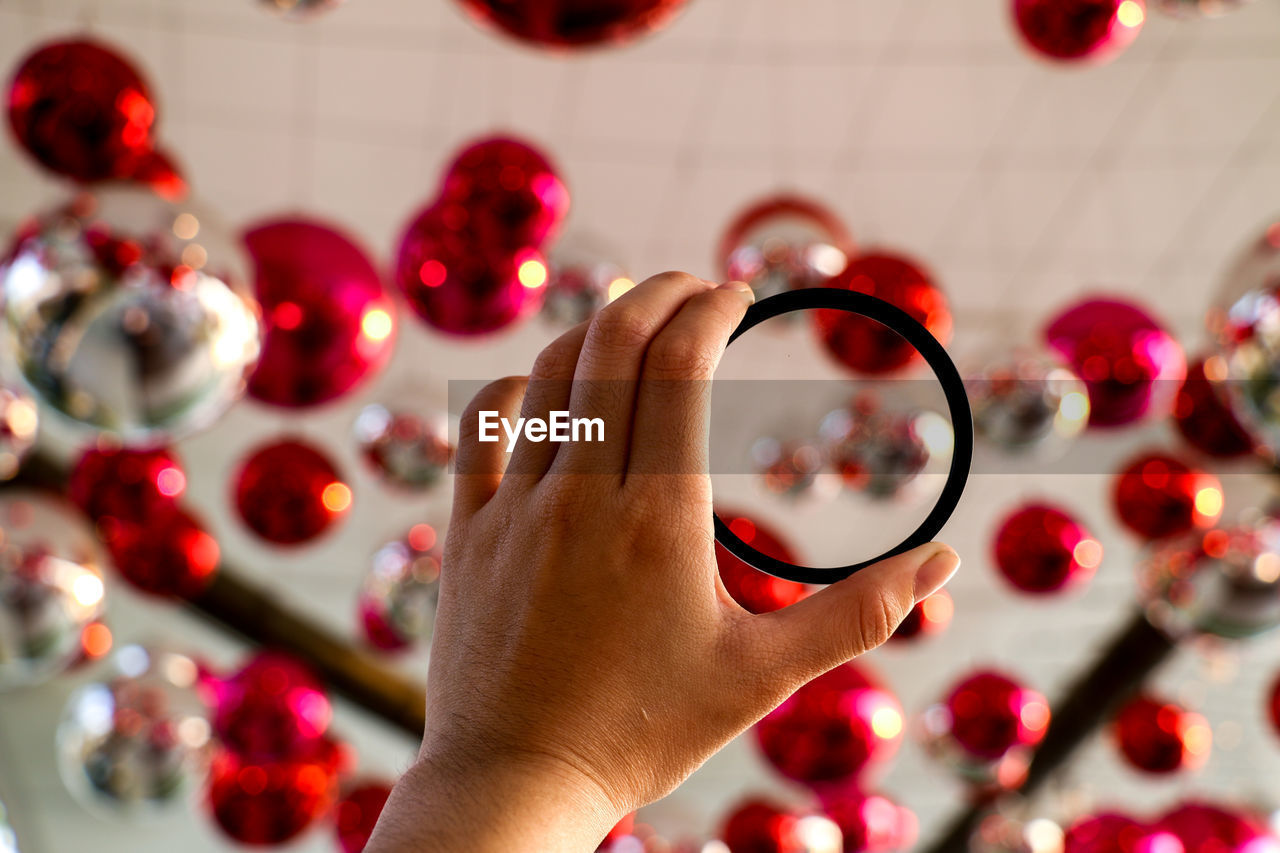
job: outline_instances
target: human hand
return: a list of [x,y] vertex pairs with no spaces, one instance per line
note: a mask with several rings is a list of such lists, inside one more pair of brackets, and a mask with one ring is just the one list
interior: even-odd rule
[[[426,699],[427,724],[419,759],[395,787],[368,851],[588,853],[622,815],[671,791],[713,753],[812,678],[884,642],[914,604],[943,586],[960,563],[954,552],[937,542],[883,561],[780,611],[754,616],[734,603],[719,580],[714,553],[711,482],[707,472],[710,380],[728,339],[753,299],[748,285],[737,282],[719,286],[687,275],[667,272],[643,283],[546,347],[528,378],[501,379],[481,391],[462,416],[453,514],[447,538]],[[606,441],[557,444],[519,439],[503,475],[504,444],[477,441],[479,411],[494,410],[513,420],[517,409],[527,419],[566,409],[575,417],[603,418]]]

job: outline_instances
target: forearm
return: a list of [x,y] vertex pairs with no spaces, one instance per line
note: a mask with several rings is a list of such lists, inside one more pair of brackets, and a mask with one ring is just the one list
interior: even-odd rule
[[541,853],[592,853],[619,817],[600,792],[593,791],[591,783],[551,768],[520,768],[498,764],[485,770],[451,771],[420,760],[399,779],[367,848],[368,853],[509,853],[513,850],[537,850]]

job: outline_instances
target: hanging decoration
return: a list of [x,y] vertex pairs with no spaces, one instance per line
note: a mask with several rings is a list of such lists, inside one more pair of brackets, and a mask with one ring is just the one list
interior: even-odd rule
[[1052,451],[1064,447],[1083,430],[1089,419],[1089,399],[1084,385],[1073,371],[1045,355],[1016,351],[982,361],[981,366],[967,371],[965,386],[972,410],[975,436],[1001,452],[1018,453],[1034,450]]
[[896,753],[902,738],[904,715],[897,698],[870,676],[864,666],[851,663],[838,667],[806,684],[756,724],[754,730],[757,743],[767,761],[783,776],[814,788],[824,788],[862,778],[868,771],[881,766]]
[[1124,426],[1151,417],[1163,417],[1171,411],[1178,387],[1186,375],[1185,357],[1178,342],[1146,311],[1130,302],[1109,298],[1088,298],[1073,304],[1051,320],[1045,331],[1046,342],[1080,377],[1087,387],[1090,404],[1089,427]]
[[918,833],[918,823],[914,814],[910,810],[879,794],[865,794],[853,788],[847,788],[832,796],[824,797],[823,811],[839,828],[842,838],[842,853],[895,853],[911,849],[915,845]]
[[901,642],[915,640],[938,634],[946,630],[954,614],[954,601],[946,589],[941,589],[915,604],[893,634],[891,640]]
[[127,644],[113,654],[107,677],[79,687],[69,698],[57,734],[58,761],[62,777],[72,795],[92,810],[124,817],[183,805],[206,769],[211,733],[206,711],[195,688],[200,670],[195,660],[178,652]]
[[953,687],[942,702],[929,708],[923,718],[927,747],[932,754],[957,771],[963,778],[980,785],[1007,788],[1018,784],[1025,774],[1031,753],[1044,737],[1050,720],[1049,705],[1042,695],[1003,673],[992,670],[980,670],[964,677]]
[[35,444],[39,422],[38,412],[34,399],[24,391],[0,386],[0,481],[12,479],[17,473],[21,464]]
[[729,853],[842,853],[842,839],[840,830],[829,818],[803,810],[786,808],[763,798],[751,798],[742,802],[729,813],[718,835]]
[[1202,801],[1186,801],[1166,812],[1155,824],[1155,829],[1173,836],[1187,853],[1207,853],[1214,850],[1223,853],[1242,853],[1254,849],[1269,850],[1275,848],[1277,842],[1258,818],[1244,810]]
[[1145,540],[1163,539],[1213,526],[1221,516],[1224,500],[1221,484],[1212,474],[1192,468],[1177,458],[1166,453],[1147,452],[1133,459],[1117,474],[1113,482],[1112,503],[1117,516],[1127,528]]
[[238,252],[212,220],[188,205],[172,205],[147,190],[118,188],[81,195],[70,204],[21,226],[0,269],[0,288],[6,305],[4,359],[7,371],[21,378],[41,405],[90,430],[111,432],[129,444],[155,444],[203,428],[218,418],[242,393],[245,373],[257,359],[260,338],[255,306],[246,293]]
[[[853,257],[840,273],[826,282],[823,286],[844,289],[871,295],[888,302],[903,310],[923,325],[944,345],[949,341],[952,329],[952,316],[946,299],[929,274],[915,260],[883,250],[874,250]],[[813,312],[815,327],[820,341],[832,356],[843,365],[858,373],[876,375],[891,373],[920,362],[922,357],[904,338],[874,320],[844,311],[819,310]]]
[[1108,811],[1080,817],[1067,828],[1063,836],[1062,853],[1139,853],[1143,851],[1156,852],[1160,840],[1154,830],[1130,816],[1121,813]]
[[854,252],[854,241],[848,230],[836,214],[816,200],[788,194],[764,197],[750,204],[731,221],[721,238],[718,250],[719,267],[725,281],[742,281],[751,285],[758,301],[781,292],[823,285],[843,270]]
[[360,247],[335,227],[308,219],[285,218],[265,221],[245,230],[244,240],[255,266],[255,293],[262,310],[263,336],[261,357],[248,382],[248,392],[258,400],[282,407],[302,407],[332,401],[356,389],[385,365],[393,349],[396,313],[377,271]]
[[444,478],[455,451],[449,441],[447,423],[443,417],[424,416],[412,411],[389,408],[381,404],[370,404],[361,410],[354,424],[354,434],[362,455],[383,482],[391,487],[416,492],[429,490]]
[[438,597],[441,568],[441,543],[435,529],[428,524],[420,523],[412,527],[404,537],[388,543],[375,552],[358,598],[358,615],[366,640],[376,648],[391,651],[404,649],[427,640],[431,637]]
[[[772,576],[758,570],[737,558],[717,542],[715,546],[715,555],[720,577],[731,597],[747,611],[757,614],[771,612],[798,602],[810,593],[805,585]],[[794,564],[797,559],[795,553],[774,530],[749,516],[733,511],[718,509],[717,513],[721,519],[740,539],[768,556]]]
[[373,831],[375,825],[392,790],[392,782],[379,780],[359,780],[347,787],[334,809],[335,831],[341,853],[362,853]]
[[1062,62],[1102,62],[1112,59],[1132,43],[1142,28],[1146,15],[1144,0],[1013,0],[1012,7],[1015,24],[1027,46],[1044,58]]
[[688,0],[460,0],[465,11],[475,20],[521,42],[546,49],[565,49],[622,44],[663,28],[685,5]]
[[244,524],[264,540],[279,545],[297,545],[313,540],[346,515],[352,503],[352,491],[325,454],[305,441],[294,438],[281,438],[254,449],[241,463],[232,478],[235,508]]
[[1231,408],[1223,385],[1229,369],[1221,356],[1210,356],[1194,361],[1188,368],[1187,377],[1178,392],[1173,411],[1174,424],[1181,437],[1198,452],[1220,459],[1233,459],[1247,456],[1256,450],[1254,437],[1240,422]]
[[1231,639],[1255,636],[1280,626],[1280,532],[1272,519],[1253,519],[1229,527],[1197,532],[1156,544],[1138,565],[1138,598],[1149,620],[1170,636],[1178,639],[1191,635],[1207,635]]
[[1212,732],[1205,718],[1172,702],[1147,694],[1140,694],[1128,700],[1117,712],[1112,727],[1113,736],[1122,755],[1133,768],[1152,774],[1166,774],[1200,768],[1208,760],[1212,738]]
[[504,328],[537,310],[544,299],[548,274],[543,249],[555,236],[569,209],[569,193],[548,158],[528,143],[509,137],[490,137],[467,146],[454,159],[445,174],[437,200],[415,215],[402,234],[396,254],[395,278],[413,311],[433,328],[456,335],[476,335]]
[[48,495],[13,489],[0,495],[0,690],[43,682],[66,669],[80,658],[85,648],[81,639],[102,614],[105,593],[100,552],[93,537],[71,507]]
[[571,237],[557,243],[550,253],[548,260],[548,278],[542,315],[560,326],[571,327],[587,320],[611,301],[634,287],[635,283],[613,257],[599,246],[585,240]]
[[818,430],[826,460],[846,489],[879,500],[892,500],[909,494],[912,485],[933,460],[949,458],[953,449],[954,435],[948,422],[933,411],[897,411],[885,406],[875,393],[860,393],[845,406],[828,413],[821,422]]
[[1056,593],[1066,588],[1084,586],[1091,578],[1102,560],[1102,546],[1083,525],[1063,510],[1045,503],[1035,502],[1023,506],[1004,518],[995,535],[993,548],[996,567],[1004,579],[1021,592],[1036,594]]

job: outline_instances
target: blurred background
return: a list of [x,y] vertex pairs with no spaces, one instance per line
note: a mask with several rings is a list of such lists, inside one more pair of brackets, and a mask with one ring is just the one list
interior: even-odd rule
[[[924,603],[894,641],[803,691],[614,835],[614,851],[801,853],[897,849],[1255,851],[1280,847],[1268,832],[1280,773],[1277,701],[1280,541],[1268,517],[1278,427],[1280,112],[1280,7],[1270,0],[895,0],[614,0],[352,0],[342,3],[236,0],[0,0],[0,66],[6,74],[8,122],[0,144],[4,382],[0,400],[0,544],[0,851],[214,851],[267,843],[298,851],[359,850],[387,787],[412,761],[449,494],[449,444],[467,383],[525,371],[544,344],[641,279],[665,269],[750,280],[760,297],[794,287],[843,286],[898,303],[946,345],[966,378],[979,434],[972,479],[943,535],[965,561],[946,594]],[[718,510],[737,535],[764,551],[821,566],[864,559],[900,540],[929,510],[951,458],[951,426],[930,373],[892,333],[858,318],[821,316],[755,330],[728,351],[714,415]],[[806,593],[719,554],[727,586],[752,610],[781,607]]]

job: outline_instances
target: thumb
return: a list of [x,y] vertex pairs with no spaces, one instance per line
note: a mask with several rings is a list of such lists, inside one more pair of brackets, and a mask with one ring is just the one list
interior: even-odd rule
[[938,590],[953,576],[961,560],[948,545],[933,542],[876,563],[789,607],[756,617],[756,625],[762,633],[761,640],[769,645],[771,653],[756,659],[778,661],[783,670],[778,677],[801,684],[886,642],[914,605]]

